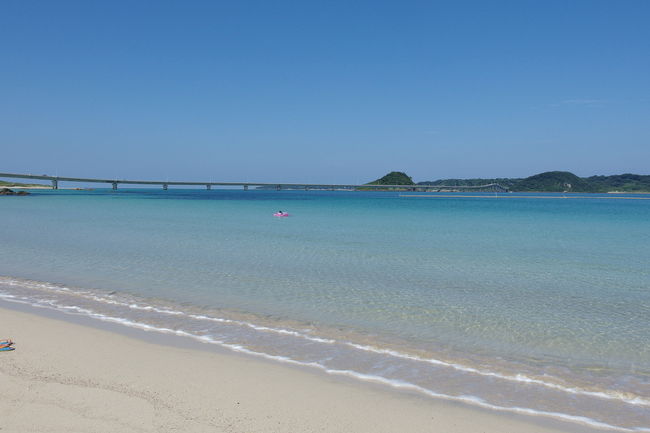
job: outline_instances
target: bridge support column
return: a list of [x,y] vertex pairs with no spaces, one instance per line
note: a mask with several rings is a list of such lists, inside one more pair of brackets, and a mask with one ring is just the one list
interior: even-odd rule
[[169,184],[165,183],[163,185],[163,190],[168,190],[168,185]]
[[50,182],[52,182],[52,188],[53,190],[57,190],[58,188],[58,180],[54,179]]
[[112,190],[117,190],[118,183],[116,182],[112,182]]
[[207,184],[206,187],[207,190],[211,190],[211,185],[209,184]]

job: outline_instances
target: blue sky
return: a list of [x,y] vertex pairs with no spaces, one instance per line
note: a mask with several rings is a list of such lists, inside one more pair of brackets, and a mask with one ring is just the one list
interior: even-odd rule
[[366,182],[393,170],[405,171],[418,181],[455,177],[522,177],[548,170],[569,170],[581,176],[629,172],[650,173],[650,1],[389,1],[113,1],[108,2],[68,1],[7,1],[0,3],[0,171],[103,177],[193,180],[332,182]]

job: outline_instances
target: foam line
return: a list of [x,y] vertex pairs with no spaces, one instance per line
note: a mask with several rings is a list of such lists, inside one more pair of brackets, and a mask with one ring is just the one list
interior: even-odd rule
[[[91,310],[71,305],[62,305],[50,300],[34,300],[0,292],[0,298],[10,302],[16,302],[31,305],[35,307],[48,308],[75,314],[82,314],[98,320],[115,323],[130,327],[153,332],[157,332],[191,338],[204,343],[217,345],[233,351],[278,362],[318,369],[328,374],[351,377],[363,381],[377,383],[399,389],[413,391],[433,398],[460,402],[483,408],[497,411],[547,417],[585,425],[600,429],[634,433],[650,433],[650,428],[642,427],[627,428],[613,425],[582,416],[538,410],[522,407],[508,407],[491,404],[478,397],[465,395],[456,396],[439,393],[409,382],[385,378],[381,376],[361,373],[350,370],[333,369],[319,363],[299,361],[283,355],[273,355],[248,349],[244,345],[223,342],[208,336],[197,335],[186,331],[154,326],[123,318],[110,316],[95,312]],[[368,346],[366,347],[383,354],[385,349],[377,349]]]
[[557,390],[573,394],[582,395],[611,400],[619,400],[631,405],[644,406],[650,406],[650,400],[639,397],[630,398],[620,394],[609,393],[585,390],[573,387],[566,387],[561,385],[532,378],[522,374],[512,375],[507,375],[499,373],[481,370],[471,367],[430,358],[424,358],[417,356],[403,353],[388,349],[381,349],[370,346],[347,342],[347,345],[360,350],[381,354],[385,354],[400,358],[452,368],[456,370],[488,377],[494,377],[505,380],[538,385]]
[[343,344],[358,350],[391,356],[397,358],[426,363],[467,373],[523,384],[536,385],[570,394],[587,396],[602,399],[619,401],[636,406],[650,406],[650,400],[639,396],[631,397],[622,393],[595,391],[572,387],[527,376],[523,374],[509,375],[476,368],[433,358],[425,358],[389,349],[384,349],[352,342],[340,341],[309,335],[295,331],[258,325],[248,322],[196,314],[189,314],[182,311],[140,304],[135,302],[121,302],[106,296],[100,296],[89,291],[75,290],[45,282],[18,279],[9,277],[0,277],[0,283],[15,286],[49,290],[56,292],[62,292],[88,298],[98,302],[121,306],[140,311],[149,311],[172,316],[183,316],[195,319],[246,327],[262,332],[267,332],[291,336],[323,344]]

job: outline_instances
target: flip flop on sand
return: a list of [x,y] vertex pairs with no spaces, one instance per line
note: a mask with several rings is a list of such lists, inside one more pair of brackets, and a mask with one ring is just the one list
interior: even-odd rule
[[7,339],[5,340],[0,341],[0,346],[10,346],[14,344],[13,340]]
[[0,351],[11,351],[15,350],[15,348],[10,346],[3,346],[5,347],[0,347]]

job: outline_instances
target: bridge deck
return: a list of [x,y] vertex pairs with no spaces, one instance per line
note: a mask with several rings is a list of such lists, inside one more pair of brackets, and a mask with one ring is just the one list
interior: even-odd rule
[[410,189],[414,188],[420,190],[446,190],[453,189],[476,190],[490,190],[509,191],[507,189],[498,184],[489,184],[477,186],[423,185],[366,185],[344,184],[324,184],[290,183],[248,182],[205,182],[183,181],[162,181],[140,180],[87,178],[9,173],[0,173],[0,178],[26,179],[37,180],[44,180],[52,182],[53,188],[58,188],[58,182],[103,183],[112,185],[115,190],[119,184],[138,185],[162,185],[165,189],[169,186],[204,186],[208,187],[215,186],[241,186],[247,188],[250,186],[261,187],[316,189],[320,188],[329,189],[369,189],[404,188]]

